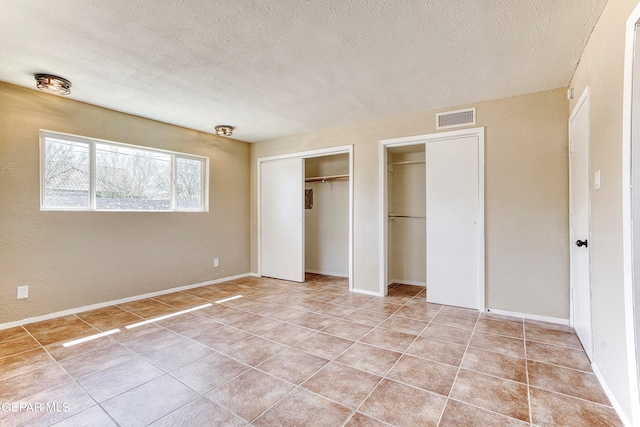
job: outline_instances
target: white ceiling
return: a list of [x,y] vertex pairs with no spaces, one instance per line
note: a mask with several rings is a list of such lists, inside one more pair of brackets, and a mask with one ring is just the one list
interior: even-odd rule
[[69,98],[210,133],[218,123],[236,126],[235,139],[256,141],[308,131],[338,124],[452,106],[567,86],[582,51],[607,0],[407,0],[401,1],[379,0],[268,1],[252,0],[56,0],[1,0],[0,5],[0,80],[35,89],[34,73],[43,72],[61,75],[74,83]]

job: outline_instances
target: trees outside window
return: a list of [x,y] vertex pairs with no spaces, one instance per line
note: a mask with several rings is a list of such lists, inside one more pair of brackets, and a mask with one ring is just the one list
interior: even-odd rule
[[42,209],[53,209],[176,211],[182,210],[195,211],[206,210],[205,186],[207,171],[207,158],[122,144],[61,135],[42,131],[41,136],[43,153],[42,172]]

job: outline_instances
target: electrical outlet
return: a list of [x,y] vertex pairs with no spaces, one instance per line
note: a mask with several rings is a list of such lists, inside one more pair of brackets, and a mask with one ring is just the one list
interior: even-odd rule
[[220,259],[216,258],[214,260],[214,267],[217,267],[215,268],[219,267],[219,260]]
[[24,299],[28,298],[28,286],[19,286],[21,287],[17,287],[17,299]]

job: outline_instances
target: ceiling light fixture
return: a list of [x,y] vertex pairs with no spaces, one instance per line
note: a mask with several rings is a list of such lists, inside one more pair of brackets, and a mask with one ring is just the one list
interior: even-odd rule
[[224,125],[217,125],[219,126],[215,126],[215,131],[217,135],[222,136],[228,137],[233,135],[234,126]]
[[70,88],[72,85],[70,81],[61,77],[53,75],[47,74],[35,74],[34,76],[37,82],[37,88],[45,92],[60,95],[68,95],[70,92]]

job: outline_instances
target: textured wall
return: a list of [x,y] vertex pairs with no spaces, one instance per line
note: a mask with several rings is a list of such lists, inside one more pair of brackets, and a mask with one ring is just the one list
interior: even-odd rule
[[622,119],[625,31],[626,21],[638,0],[610,0],[593,32],[571,82],[575,96],[571,103],[571,110],[586,87],[590,87],[590,128],[589,169],[592,183],[595,171],[601,170],[601,190],[590,189],[590,235],[592,324],[594,341],[594,360],[609,387],[627,415],[631,415],[626,351],[624,290],[623,286],[622,219],[622,191],[621,184],[622,162]]
[[[0,324],[57,311],[249,272],[249,236],[248,227],[249,195],[248,144],[230,140],[117,112],[7,84],[0,82]],[[207,156],[210,160],[210,213],[79,212],[41,212],[39,208],[39,129],[44,129]],[[16,286],[29,285],[29,299],[16,301]],[[213,259],[220,257],[220,267],[213,269]]]
[[[477,108],[478,126],[486,126],[485,170],[486,218],[487,304],[489,308],[567,319],[569,315],[568,222],[568,167],[567,134],[568,108],[564,88],[474,104]],[[431,111],[352,124],[284,138],[259,142],[251,146],[251,237],[252,271],[257,272],[256,168],[258,158],[268,156],[350,144],[354,144],[354,288],[378,292],[379,278],[379,185],[378,148],[380,140],[435,132],[435,111]]]

